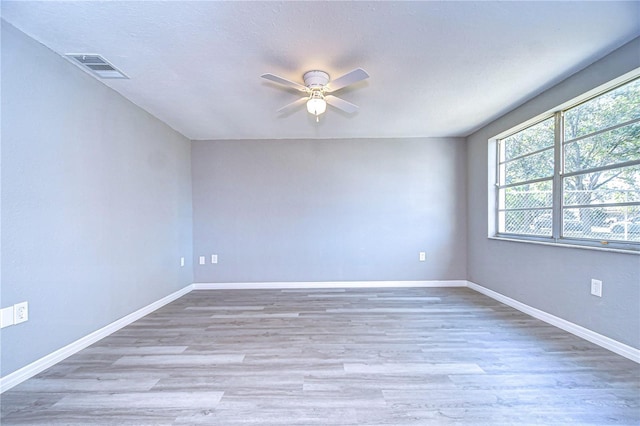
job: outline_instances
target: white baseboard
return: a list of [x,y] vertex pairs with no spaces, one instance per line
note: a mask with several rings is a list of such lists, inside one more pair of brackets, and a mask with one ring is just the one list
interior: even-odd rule
[[188,293],[193,289],[193,285],[189,285],[175,292],[132,313],[109,324],[25,366],[3,377],[0,377],[0,393],[4,392],[63,360],[107,336],[156,310]]
[[307,288],[311,289],[332,288],[379,288],[394,287],[398,288],[405,287],[467,287],[467,281],[463,280],[444,280],[440,281],[350,281],[304,282],[249,282],[227,283],[193,283],[193,290],[247,289],[302,289]]
[[467,281],[467,287],[529,315],[584,339],[640,364],[640,350],[622,343],[581,326],[566,320],[520,302],[477,284]]
[[120,319],[62,348],[55,351],[12,373],[0,378],[0,393],[6,391],[105,337],[186,294],[194,290],[251,289],[356,288],[447,287],[467,287],[534,317],[582,338],[638,363],[640,363],[640,349],[634,348],[573,323],[530,306],[469,281],[461,280],[446,280],[444,281],[346,281],[324,282],[269,282],[247,283],[195,283],[187,286]]

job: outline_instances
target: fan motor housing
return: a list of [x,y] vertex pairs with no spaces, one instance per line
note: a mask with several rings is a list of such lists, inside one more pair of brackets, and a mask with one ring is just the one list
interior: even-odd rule
[[320,88],[326,86],[329,81],[329,74],[323,71],[317,70],[313,70],[307,72],[302,76],[306,86],[312,89],[316,88]]

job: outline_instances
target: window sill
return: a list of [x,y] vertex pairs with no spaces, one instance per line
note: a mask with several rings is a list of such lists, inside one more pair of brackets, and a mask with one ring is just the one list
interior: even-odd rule
[[522,243],[526,243],[549,246],[560,247],[573,248],[591,250],[636,255],[640,255],[640,250],[633,248],[607,247],[603,247],[588,245],[577,244],[569,241],[565,242],[561,241],[556,242],[552,241],[544,241],[540,240],[505,236],[489,236],[488,238],[491,240],[505,241]]

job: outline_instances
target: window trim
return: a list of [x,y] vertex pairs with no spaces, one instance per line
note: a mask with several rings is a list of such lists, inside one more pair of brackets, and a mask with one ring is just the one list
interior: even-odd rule
[[[564,179],[575,175],[640,165],[640,160],[634,160],[588,169],[563,173],[565,146],[593,136],[640,122],[640,118],[633,119],[568,140],[564,141],[564,112],[587,102],[628,83],[640,77],[640,67],[626,74],[586,92],[544,113],[540,114],[489,139],[489,149],[493,151],[494,162],[489,161],[489,182],[491,182],[489,190],[489,239],[533,243],[538,244],[600,250],[636,254],[640,254],[640,241],[603,241],[593,238],[583,238],[560,236],[565,209],[585,207],[581,205],[564,204]],[[500,189],[543,181],[552,181],[552,207],[526,208],[520,210],[550,210],[552,214],[552,235],[548,236],[499,232],[501,212],[521,209],[500,209]],[[554,119],[554,146],[540,149],[534,152],[523,154],[505,161],[501,161],[500,141],[553,117]],[[544,177],[500,186],[501,167],[510,162],[549,150],[554,149],[554,171],[552,177]],[[611,206],[637,205],[636,201],[627,203],[609,203],[585,206],[589,208]]]

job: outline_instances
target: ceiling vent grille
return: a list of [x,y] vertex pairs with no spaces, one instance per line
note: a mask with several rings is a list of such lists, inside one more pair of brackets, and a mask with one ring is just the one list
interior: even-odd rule
[[100,55],[94,54],[66,54],[65,56],[77,65],[88,70],[90,72],[100,78],[105,79],[128,79],[129,77],[116,68]]

